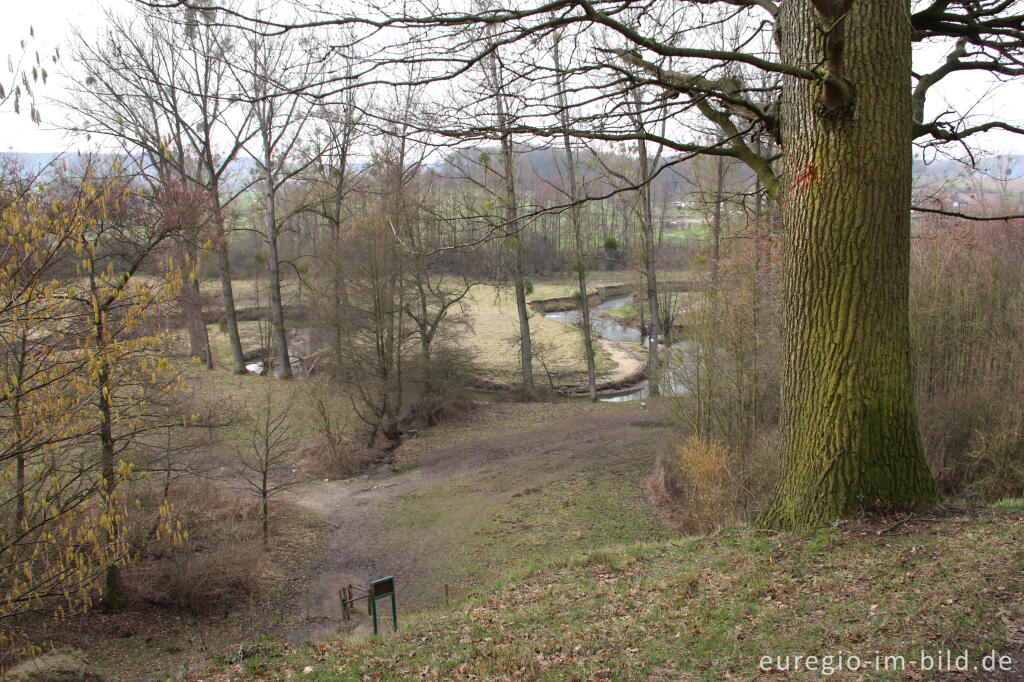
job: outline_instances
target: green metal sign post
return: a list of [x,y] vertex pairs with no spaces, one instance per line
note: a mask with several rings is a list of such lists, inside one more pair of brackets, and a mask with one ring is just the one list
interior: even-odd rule
[[395,632],[397,632],[397,621],[394,582],[394,576],[389,576],[371,582],[370,593],[370,598],[374,635],[378,635],[378,625],[376,603],[378,599],[390,596],[391,602],[392,618]]

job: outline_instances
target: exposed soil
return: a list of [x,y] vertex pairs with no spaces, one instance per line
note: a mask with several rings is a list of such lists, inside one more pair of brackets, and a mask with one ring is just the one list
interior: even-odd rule
[[[548,299],[536,299],[529,302],[529,306],[536,311],[543,313],[571,310],[578,307],[577,297],[560,297]],[[588,296],[588,301],[593,307],[611,298],[631,294],[630,286],[624,285],[598,286],[596,293]]]

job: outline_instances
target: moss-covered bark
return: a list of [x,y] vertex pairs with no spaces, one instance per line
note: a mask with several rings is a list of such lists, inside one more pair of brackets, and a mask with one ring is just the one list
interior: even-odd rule
[[[814,525],[853,515],[865,508],[917,509],[935,504],[939,495],[926,463],[916,420],[909,353],[908,305],[911,169],[911,48],[909,0],[854,1],[840,24],[820,16],[808,0],[782,3],[777,35],[783,60],[810,68],[821,64],[845,77],[852,86],[852,99],[828,92],[820,83],[786,78],[781,111],[784,159],[780,205],[789,255],[784,284],[783,472],[779,488],[760,520],[766,526],[786,528]],[[826,39],[826,23],[841,33]],[[841,43],[838,52],[828,41]]]

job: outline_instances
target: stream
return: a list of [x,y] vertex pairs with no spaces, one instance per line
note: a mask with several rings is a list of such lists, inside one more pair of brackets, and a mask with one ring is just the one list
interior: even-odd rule
[[[609,299],[591,308],[591,327],[594,333],[603,338],[614,342],[637,343],[646,346],[649,338],[638,329],[622,325],[603,318],[600,314],[626,305],[633,301],[631,295]],[[615,395],[601,398],[601,402],[623,402],[645,399],[649,394],[649,384],[646,380],[635,388]],[[662,383],[661,395],[687,395],[689,392],[671,370],[667,370],[665,379]],[[544,313],[545,318],[575,326],[581,325],[582,313],[578,308],[566,311]],[[687,342],[678,340],[673,346],[678,348]]]

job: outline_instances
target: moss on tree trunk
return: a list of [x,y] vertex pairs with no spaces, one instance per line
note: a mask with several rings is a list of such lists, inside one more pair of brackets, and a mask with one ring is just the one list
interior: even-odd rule
[[[853,98],[839,101],[820,84],[794,78],[785,78],[781,113],[784,157],[781,209],[788,254],[784,285],[783,468],[779,487],[760,520],[763,525],[784,528],[818,525],[875,507],[904,510],[935,505],[939,494],[926,464],[916,419],[911,374],[908,313],[911,169],[911,53],[909,1],[885,0],[877,2],[854,2],[839,28],[843,49],[827,66],[852,84]],[[826,47],[822,20],[808,0],[782,3],[778,32],[783,60],[810,68],[821,63]]]

